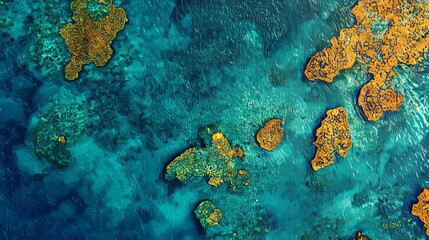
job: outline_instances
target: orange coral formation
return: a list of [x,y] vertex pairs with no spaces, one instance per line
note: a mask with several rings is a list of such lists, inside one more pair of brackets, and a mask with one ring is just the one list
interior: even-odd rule
[[338,74],[340,70],[345,69],[351,68],[354,64],[357,55],[356,52],[351,49],[350,45],[342,45],[342,41],[338,39],[340,39],[344,40],[346,37],[347,31],[341,31],[339,38],[332,38],[330,41],[333,47],[329,48],[326,48],[312,56],[309,61],[307,65],[305,70],[305,74],[307,78],[313,81],[319,79],[328,82],[332,82],[334,77]]
[[423,192],[418,196],[418,203],[414,204],[412,207],[412,212],[411,210],[412,215],[419,217],[422,222],[423,222],[425,227],[426,227],[426,233],[429,237],[429,189],[425,188],[424,188]]
[[[83,65],[93,63],[97,66],[104,66],[112,56],[113,52],[111,46],[112,42],[116,37],[117,32],[123,29],[128,20],[124,9],[115,7],[111,1],[109,4],[102,4],[105,2],[97,0],[74,0],[71,4],[71,9],[73,13],[72,18],[76,23],[69,23],[60,29],[60,35],[65,40],[68,50],[72,55],[69,62],[65,68],[65,77],[69,80],[75,80]],[[90,12],[87,8],[87,3],[91,2],[105,5],[100,11],[108,14],[98,19],[93,18]]]
[[316,134],[317,140],[313,143],[317,148],[316,154],[314,158],[311,162],[312,168],[316,171],[334,163],[334,156],[337,152],[343,159],[347,154],[352,145],[352,141],[349,130],[348,119],[347,115],[343,107],[339,107],[334,109],[328,110],[326,113],[327,117],[321,122],[321,126],[317,129]]
[[331,47],[324,49],[311,57],[304,72],[308,79],[312,81],[317,79],[328,82],[332,82],[333,78],[338,75],[340,70],[351,68],[356,60],[361,64],[369,64],[368,72],[372,74],[374,78],[362,88],[358,101],[369,121],[377,121],[385,111],[397,111],[403,101],[402,94],[396,93],[390,80],[395,76],[394,67],[400,63],[408,65],[414,65],[422,61],[427,55],[429,43],[429,5],[420,3],[416,1],[394,0],[361,0],[352,10],[357,22],[353,27],[342,29],[339,36],[331,38]]
[[249,173],[245,170],[243,169],[239,169],[238,172],[234,172],[235,175],[232,179],[231,184],[231,188],[233,192],[234,192],[238,191],[241,187],[246,186],[246,187],[249,186],[249,182],[248,181],[250,177]]
[[256,135],[256,139],[260,147],[264,149],[269,151],[273,150],[280,145],[283,135],[283,128],[282,128],[280,119],[271,119],[260,129],[259,130]]
[[[187,149],[173,160],[166,168],[167,173],[166,177],[169,179],[174,177],[180,181],[186,182],[196,176],[200,177],[205,175],[206,163],[203,161],[199,161],[198,155],[201,151],[200,149],[194,148]],[[185,167],[181,165],[188,165],[191,167]],[[194,171],[195,169],[199,169],[198,173]]]
[[364,113],[369,121],[376,121],[382,116],[383,112],[388,111],[396,111],[400,106],[404,100],[401,94],[397,94],[394,90],[394,86],[384,89],[379,88],[377,84],[372,81],[366,84],[361,88],[360,94],[358,98],[358,104],[362,109]]
[[207,200],[205,200],[200,203],[197,207],[194,212],[197,218],[199,219],[202,226],[204,228],[210,227],[217,226],[222,218],[223,215],[221,210],[214,205],[211,201]]
[[361,231],[358,231],[353,239],[354,240],[370,240],[370,238],[364,235],[363,235]]
[[211,226],[215,226],[219,224],[219,222],[222,217],[222,213],[220,209],[218,208],[216,208],[213,212],[212,211],[207,219],[207,221],[210,225],[211,223]]
[[57,142],[64,144],[66,143],[66,139],[65,136],[62,135],[57,138]]
[[218,132],[212,135],[212,145],[216,147],[217,151],[224,157],[232,158],[237,157],[243,158],[244,154],[244,153],[240,147],[236,147],[232,148],[229,142],[226,138],[221,132]]
[[173,160],[166,168],[166,178],[170,180],[175,178],[182,182],[186,183],[193,179],[207,176],[209,185],[217,187],[226,182],[230,184],[232,190],[234,191],[238,190],[241,186],[248,186],[248,181],[249,175],[244,169],[237,169],[238,163],[234,160],[237,158],[242,158],[244,154],[243,150],[239,147],[232,147],[226,137],[220,132],[216,132],[211,137],[211,145],[204,148],[189,148]]

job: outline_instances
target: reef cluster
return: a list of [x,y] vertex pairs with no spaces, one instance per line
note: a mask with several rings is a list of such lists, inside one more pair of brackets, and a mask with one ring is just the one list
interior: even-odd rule
[[186,150],[172,161],[166,168],[166,179],[169,180],[177,179],[183,183],[187,183],[192,180],[197,178],[208,177],[208,184],[212,186],[217,187],[224,183],[228,183],[233,191],[236,191],[243,186],[248,186],[249,173],[246,170],[238,168],[239,163],[235,160],[238,158],[242,158],[244,154],[243,150],[239,147],[232,147],[226,137],[220,132],[216,132],[211,137],[211,144],[203,148],[192,147]]
[[269,151],[273,150],[279,146],[281,142],[283,135],[283,129],[281,125],[281,120],[279,119],[272,119],[268,121],[267,121],[264,126],[260,129],[259,130],[256,135],[256,139],[260,147],[264,149]]
[[194,213],[197,218],[200,222],[202,227],[205,229],[209,227],[217,226],[222,218],[222,212],[215,204],[208,200],[205,200],[200,203],[195,210]]
[[429,5],[417,1],[387,0],[380,1],[372,0],[362,0],[351,10],[356,19],[356,23],[353,27],[342,29],[337,37],[330,39],[331,46],[322,50],[311,57],[304,72],[308,79],[312,81],[317,79],[328,82],[332,82],[335,76],[339,74],[340,70],[351,68],[356,61],[362,64],[368,64],[368,71],[374,77],[362,87],[358,99],[358,103],[369,121],[378,121],[385,111],[397,111],[404,100],[402,94],[397,92],[392,81],[395,75],[395,67],[400,63],[408,65],[415,65],[420,62],[426,57],[429,43]]
[[[343,70],[352,68],[356,62],[365,66],[372,77],[360,90],[357,101],[368,121],[378,121],[386,111],[397,111],[404,101],[396,80],[398,64],[415,65],[426,59],[429,43],[429,5],[415,0],[362,0],[351,10],[357,21],[353,27],[342,29],[337,37],[330,39],[331,45],[311,57],[304,72],[308,79],[330,82]],[[220,130],[206,132],[203,146],[189,147],[172,160],[165,168],[165,179],[170,181],[177,180],[184,184],[203,179],[213,188],[203,184],[210,191],[222,190],[221,185],[228,186],[239,201],[248,200],[236,214],[232,214],[226,203],[222,201],[221,209],[210,200],[220,203],[214,194],[211,199],[200,202],[193,212],[205,230],[225,228],[224,232],[237,239],[262,239],[270,230],[274,222],[262,207],[265,199],[259,198],[259,189],[253,184],[248,188],[250,175],[243,167],[244,150],[240,147],[232,145]],[[241,53],[233,41],[246,41],[261,49],[261,41],[266,45],[270,39],[288,35],[287,26],[271,27],[269,19],[255,17],[251,9],[258,9],[256,16],[282,16],[287,12],[277,7],[275,12],[262,11],[268,3],[259,5],[259,1],[247,1],[256,4],[253,8],[248,8],[235,4],[239,17],[230,14],[229,18],[236,22],[242,18],[255,24],[239,23],[247,26],[243,34],[232,27],[221,32],[225,19],[219,20],[221,13],[213,12],[209,15],[197,16],[194,11],[209,9],[210,3],[186,4],[176,0],[175,14],[170,15],[180,30],[173,28],[155,29],[173,39],[187,30],[191,33],[189,46],[166,51],[155,50],[176,61],[180,67],[191,65],[192,71],[169,71],[168,65],[176,62],[163,59],[155,64],[157,68],[151,69],[145,62],[129,68],[136,70],[137,79],[143,67],[148,73],[160,71],[171,72],[163,77],[170,80],[171,75],[179,75],[186,88],[171,80],[178,95],[198,85],[208,85],[207,89],[221,89],[222,84],[201,84],[198,77],[204,76],[213,68],[243,64],[236,61]],[[123,84],[114,76],[118,91],[109,83],[96,83],[98,91],[94,96],[104,100],[90,104],[83,100],[79,101],[67,96],[68,102],[57,101],[36,118],[31,130],[36,157],[61,168],[69,166],[73,159],[71,148],[83,134],[89,131],[96,131],[91,126],[109,126],[114,120],[121,124],[127,119],[128,110],[121,113],[118,94],[123,89],[137,89],[128,78]],[[125,9],[113,6],[113,0],[73,0],[70,6],[73,22],[38,37],[41,48],[33,47],[34,57],[42,56],[51,49],[48,41],[43,41],[44,37],[59,32],[72,56],[65,67],[65,79],[76,80],[83,66],[92,63],[96,66],[105,66],[113,54],[112,43],[128,21]],[[342,106],[327,111],[316,132],[316,153],[311,162],[312,170],[317,171],[334,163],[336,154],[345,158],[353,145],[346,111]],[[262,150],[258,154],[267,156],[282,143],[284,116],[268,120],[256,133],[254,128],[248,136],[250,140],[242,143],[255,146],[254,139]],[[425,227],[429,229],[429,190],[425,188],[418,198],[419,202],[412,207],[412,213],[424,222]],[[275,65],[269,69],[266,75],[272,87],[281,89],[289,78],[289,69]],[[142,95],[147,94],[148,102],[158,102],[153,96],[159,92],[146,87],[152,83],[158,91],[163,85],[162,78],[154,74],[144,79]],[[129,126],[139,125],[139,133],[143,128],[147,139],[159,137],[148,125],[155,125],[153,121],[147,120],[143,110],[141,116],[131,119]],[[338,230],[342,219],[323,218],[315,222],[310,236],[318,236],[328,224],[334,232]],[[134,133],[134,128],[122,130],[129,145],[136,148],[135,159],[146,154],[141,150],[142,138],[128,139],[127,131]],[[64,61],[64,54],[56,54],[58,49],[40,61],[40,65],[45,66]],[[97,109],[97,114],[115,112],[119,116],[114,119],[95,117],[94,104],[103,104],[111,107]],[[370,199],[365,195],[354,195],[352,204],[362,207]],[[100,138],[114,138],[118,135],[115,127],[111,126],[109,130],[105,128]],[[261,39],[255,30],[260,28],[273,32]],[[167,100],[161,107],[168,106],[172,109],[186,109]],[[10,28],[12,16],[2,17],[4,27]],[[136,98],[141,105],[131,106],[137,109],[153,106]],[[253,195],[246,199],[236,192],[244,189]],[[352,239],[359,240],[370,239],[359,231]],[[141,210],[139,219],[152,218],[151,214]],[[123,166],[112,157],[119,173]],[[237,221],[240,225],[234,229],[227,222]],[[211,39],[226,42],[222,45],[210,43]],[[46,24],[35,32],[51,27],[53,24]],[[269,55],[270,47],[263,47],[264,54]],[[117,138],[110,144],[115,147],[121,139]],[[132,165],[127,157],[122,157],[127,159],[124,168]],[[322,179],[317,184],[321,186],[329,181]],[[94,144],[86,144],[94,149],[102,149]],[[46,18],[35,21],[41,26]],[[148,149],[153,150],[160,146],[153,144]],[[174,207],[165,205],[166,213]],[[252,156],[252,152],[245,148],[247,156]],[[258,172],[251,171],[252,176],[259,177]],[[217,58],[212,62],[214,55],[206,53],[217,53]],[[145,34],[151,32],[145,27],[137,31],[144,29]],[[322,189],[313,183],[309,187]],[[131,51],[128,62],[136,51]],[[391,211],[399,209],[388,205]],[[203,98],[196,93],[196,100]],[[196,60],[190,65],[188,59]],[[190,105],[197,101],[188,100]],[[140,95],[131,90],[130,94]],[[213,28],[207,31],[208,24]],[[166,139],[175,134],[168,134]],[[229,39],[232,33],[237,34]]]
[[350,134],[348,122],[348,118],[345,110],[342,106],[334,109],[328,110],[326,113],[327,117],[321,121],[321,126],[316,130],[316,134],[317,140],[313,143],[317,148],[316,155],[311,162],[312,168],[316,171],[321,169],[334,163],[334,156],[337,152],[341,157],[345,158],[352,145],[352,140]]
[[[420,1],[388,0],[379,1],[373,0],[361,0],[351,11],[356,20],[355,26],[341,29],[339,35],[330,39],[331,46],[326,48],[312,56],[306,66],[304,73],[310,81],[319,80],[331,83],[341,70],[352,68],[356,62],[367,67],[367,71],[372,75],[372,79],[361,87],[357,101],[368,121],[377,121],[382,117],[384,112],[391,111],[397,111],[404,101],[403,95],[395,89],[399,84],[395,77],[397,73],[397,66],[401,64],[412,66],[422,62],[427,56],[429,41],[429,4]],[[320,127],[316,134],[318,138],[314,144],[318,147],[315,159],[311,160],[313,169],[317,170],[333,163],[333,149],[335,148],[329,140],[332,133],[331,127],[324,130]],[[425,189],[418,198],[419,202],[412,207],[412,214],[419,217],[428,229],[429,219],[427,205],[429,190]],[[352,143],[349,135],[339,148],[338,155],[345,156]],[[355,239],[366,239],[361,235],[356,235]],[[327,137],[328,141],[320,140]],[[429,235],[429,230],[425,233]]]
[[[102,0],[74,0],[71,4],[71,9],[73,13],[72,19],[74,20],[74,23],[69,23],[60,29],[60,35],[65,40],[68,50],[72,55],[69,62],[65,68],[65,77],[69,80],[75,80],[81,70],[83,65],[93,63],[97,66],[104,66],[112,56],[113,50],[110,45],[115,38],[117,33],[124,28],[125,24],[128,20],[124,9],[115,7],[111,0],[109,4]],[[89,9],[89,3],[96,6],[97,13]]]
[[412,212],[411,210],[412,215],[419,217],[422,222],[423,222],[425,227],[427,228],[426,233],[429,237],[429,189],[425,188],[424,188],[423,192],[417,197],[418,199],[418,203],[414,204],[412,207]]
[[[372,79],[361,87],[357,101],[368,121],[378,121],[386,111],[396,112],[404,101],[403,95],[394,88],[401,87],[396,77],[398,66],[404,65],[413,66],[419,64],[426,58],[429,47],[429,6],[426,1],[384,0],[380,1],[372,0],[361,0],[351,11],[357,22],[350,28],[344,28],[340,30],[339,35],[330,39],[331,46],[326,48],[312,56],[306,66],[304,73],[310,81],[320,80],[331,83],[341,70],[352,68],[356,62],[367,67],[367,71],[372,75]],[[325,119],[322,123],[322,127],[318,129],[316,134],[318,138],[314,144],[318,147],[316,156],[312,161],[313,170],[317,170],[333,163],[333,152],[337,149],[339,155],[344,157],[352,144],[348,131],[347,118],[344,111],[346,125],[341,128],[346,130],[346,138],[331,141],[333,133],[341,132],[329,125],[323,129]],[[427,229],[429,228],[429,214],[427,202],[429,201],[429,190],[425,188],[422,193],[418,196],[419,202],[412,207],[412,214],[419,217]],[[359,231],[354,239],[369,239]]]

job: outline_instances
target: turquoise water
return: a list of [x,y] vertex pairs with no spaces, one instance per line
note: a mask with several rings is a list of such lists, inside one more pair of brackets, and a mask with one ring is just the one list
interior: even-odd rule
[[[0,3],[0,73],[0,137],[1,154],[0,171],[0,239],[352,239],[357,230],[374,239],[426,239],[423,222],[409,213],[422,189],[429,186],[429,135],[429,73],[427,60],[419,67],[402,66],[396,69],[398,88],[405,100],[397,113],[388,112],[377,122],[367,122],[356,102],[360,87],[370,79],[365,67],[357,64],[351,69],[342,71],[333,83],[311,82],[302,74],[308,58],[330,44],[328,40],[337,34],[340,28],[354,25],[354,17],[349,13],[356,1],[272,0],[206,1],[186,0],[113,1],[115,5],[125,8],[129,22],[113,42],[114,55],[105,67],[86,65],[74,82],[68,82],[64,77],[64,67],[70,56],[63,40],[58,33],[60,28],[71,21],[70,1],[7,0]],[[189,147],[202,146],[198,130],[211,125],[220,129],[233,145],[241,146],[245,154],[240,164],[250,173],[249,186],[240,192],[232,192],[225,183],[216,189],[199,179],[185,185],[164,179],[166,165]],[[346,158],[335,158],[335,164],[316,172],[311,169],[310,162],[316,150],[313,144],[315,132],[328,109],[342,106],[347,110],[353,145]],[[281,145],[271,153],[259,148],[254,138],[259,128],[270,118],[280,118],[284,123],[284,135]],[[209,198],[224,214],[218,226],[202,229],[193,213],[198,203]],[[64,146],[54,140],[63,134],[68,142]],[[50,164],[58,159],[65,160],[63,165]],[[279,73],[275,80],[269,77],[272,71]]]

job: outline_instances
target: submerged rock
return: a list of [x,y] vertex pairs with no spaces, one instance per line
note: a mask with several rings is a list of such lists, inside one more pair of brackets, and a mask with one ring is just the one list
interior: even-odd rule
[[347,115],[343,107],[339,107],[334,109],[328,110],[326,113],[327,117],[321,122],[321,126],[317,129],[316,134],[317,139],[313,144],[317,147],[317,151],[315,156],[311,162],[312,167],[314,171],[318,171],[320,169],[330,165],[334,163],[334,156],[337,152],[343,159],[347,154],[352,145],[352,141],[349,130],[348,119]]
[[217,208],[215,204],[208,200],[206,200],[201,202],[195,210],[194,213],[199,220],[201,224],[201,226],[205,229],[209,227],[217,226],[222,218],[222,211],[218,208]]
[[273,150],[279,146],[281,142],[283,135],[283,128],[282,128],[280,119],[272,119],[265,123],[265,125],[257,132],[256,137],[256,139],[260,147],[264,149],[269,151]]
[[419,217],[422,222],[423,222],[425,227],[426,227],[426,233],[429,237],[429,210],[428,212],[429,204],[429,189],[425,188],[421,194],[417,197],[418,199],[418,203],[414,204],[411,211],[412,215]]

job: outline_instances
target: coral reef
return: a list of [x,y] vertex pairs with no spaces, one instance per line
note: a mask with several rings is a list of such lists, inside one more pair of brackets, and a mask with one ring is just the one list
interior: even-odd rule
[[376,121],[382,116],[383,112],[388,111],[396,111],[401,105],[404,99],[401,94],[396,93],[393,86],[384,89],[380,88],[373,80],[361,87],[360,93],[358,99],[358,104],[362,109],[364,113],[369,121]]
[[239,163],[234,160],[237,158],[241,158],[245,155],[240,147],[232,147],[222,132],[216,132],[211,137],[211,144],[203,148],[192,147],[186,150],[172,161],[166,168],[166,179],[171,180],[175,178],[184,183],[187,183],[195,178],[208,177],[208,184],[217,187],[224,183],[228,183],[233,191],[237,191],[242,186],[247,186],[249,175],[245,170],[238,168]]
[[370,240],[370,238],[364,235],[363,235],[361,231],[358,231],[353,239],[354,240]]
[[429,6],[415,1],[386,0],[382,1],[370,0],[361,0],[352,10],[357,22],[353,27],[342,29],[337,37],[330,39],[331,47],[325,48],[311,57],[304,72],[308,79],[312,81],[317,79],[328,82],[332,82],[334,77],[343,69],[350,69],[357,60],[361,64],[369,64],[368,72],[373,75],[373,79],[363,86],[359,96],[358,103],[363,109],[364,113],[369,121],[378,121],[385,111],[397,111],[404,99],[400,93],[396,93],[392,85],[392,80],[395,75],[394,67],[399,64],[414,65],[422,61],[427,55],[429,40],[427,36],[429,32]]
[[69,7],[65,1],[54,0],[46,2],[40,7],[32,13],[31,17],[27,17],[26,22],[34,22],[30,26],[28,30],[32,40],[35,42],[30,45],[30,51],[32,58],[36,65],[37,69],[41,70],[42,74],[49,75],[61,72],[67,61],[68,55],[67,50],[64,46],[64,41],[58,33],[60,29],[61,22],[67,21],[65,13]]
[[349,130],[348,119],[347,115],[343,107],[339,107],[334,109],[328,110],[326,113],[327,117],[321,122],[321,126],[317,129],[316,134],[317,140],[313,143],[317,148],[316,155],[311,162],[312,168],[316,171],[334,163],[334,156],[337,152],[343,159],[347,154],[352,145],[352,141]]
[[75,143],[84,132],[93,124],[97,121],[97,117],[93,117],[93,113],[88,109],[86,107],[83,102],[77,101],[70,102],[58,101],[47,109],[47,111],[43,113],[37,121],[34,127],[32,127],[31,132],[33,136],[34,148],[36,155],[39,159],[44,160],[53,164],[60,168],[66,167],[70,165],[72,158],[68,148]]
[[280,145],[283,135],[283,129],[281,125],[281,120],[279,119],[272,119],[265,123],[265,125],[257,132],[256,137],[256,139],[260,147],[264,149],[269,151],[273,150]]
[[222,218],[222,213],[221,209],[217,208],[215,204],[208,200],[205,200],[200,203],[195,210],[194,213],[199,220],[201,224],[201,226],[205,229],[209,227],[217,226]]
[[332,45],[330,48],[326,48],[312,56],[309,61],[305,69],[305,74],[309,80],[313,81],[317,79],[328,82],[332,82],[334,77],[338,74],[340,70],[351,68],[353,66],[356,59],[356,53],[352,49],[351,45],[342,44],[348,36],[344,36],[347,30],[342,30],[338,38],[332,38],[330,41]]
[[[400,92],[405,96],[399,113],[383,113],[386,120],[369,125],[351,113],[362,108],[344,99],[357,100],[360,88],[373,77],[366,72],[355,76],[356,72],[368,70],[356,61],[353,70],[339,70],[346,80],[331,85],[320,82],[302,82],[301,73],[318,40],[355,24],[353,16],[347,14],[359,1],[261,0],[220,1],[216,0],[113,1],[114,6],[124,8],[129,21],[110,44],[114,54],[104,67],[96,67],[93,62],[83,66],[76,79],[84,84],[69,83],[64,76],[64,68],[72,56],[59,32],[67,23],[78,24],[71,17],[70,3],[77,4],[78,0],[2,0],[0,4],[0,31],[2,47],[0,51],[0,146],[1,150],[0,173],[0,226],[2,239],[71,239],[241,239],[353,239],[359,230],[374,239],[424,239],[426,229],[418,218],[411,215],[411,205],[417,202],[416,186],[426,185],[429,178],[428,126],[429,114],[428,102],[429,58],[418,65],[422,70],[397,62],[391,83],[376,91],[368,106],[392,98],[387,92],[379,98],[381,90]],[[346,109],[354,145],[346,159],[334,156],[335,165],[315,173],[309,165],[316,152],[315,134],[328,110],[340,106]],[[270,152],[259,147],[255,134],[272,118],[280,119],[284,134],[279,146]],[[109,16],[108,6],[112,0],[85,0],[88,16],[98,24]],[[170,171],[172,181],[166,182],[166,166],[181,154],[182,159]],[[206,214],[199,220],[194,212],[204,199],[213,203],[202,207]],[[205,135],[197,135],[199,128],[211,124],[217,126]],[[411,0],[406,2],[427,4],[429,0]],[[375,28],[386,26],[383,19]],[[410,204],[412,194],[416,199]],[[386,191],[378,190],[385,185]]]
[[412,215],[419,217],[422,222],[423,222],[425,227],[426,227],[426,233],[429,237],[429,203],[428,205],[429,199],[429,189],[425,188],[424,188],[423,192],[417,197],[418,199],[418,203],[414,204],[411,211]]
[[[72,55],[69,62],[65,68],[65,77],[69,80],[75,80],[83,65],[93,63],[97,66],[104,66],[112,56],[113,51],[110,45],[115,38],[117,33],[124,28],[125,24],[128,20],[124,9],[115,7],[111,0],[108,5],[104,1],[98,0],[74,0],[71,4],[71,9],[73,13],[72,18],[76,23],[69,23],[60,29],[60,35],[65,40],[68,50]],[[99,8],[100,13],[96,14],[88,9],[89,3],[98,4],[104,5]]]

